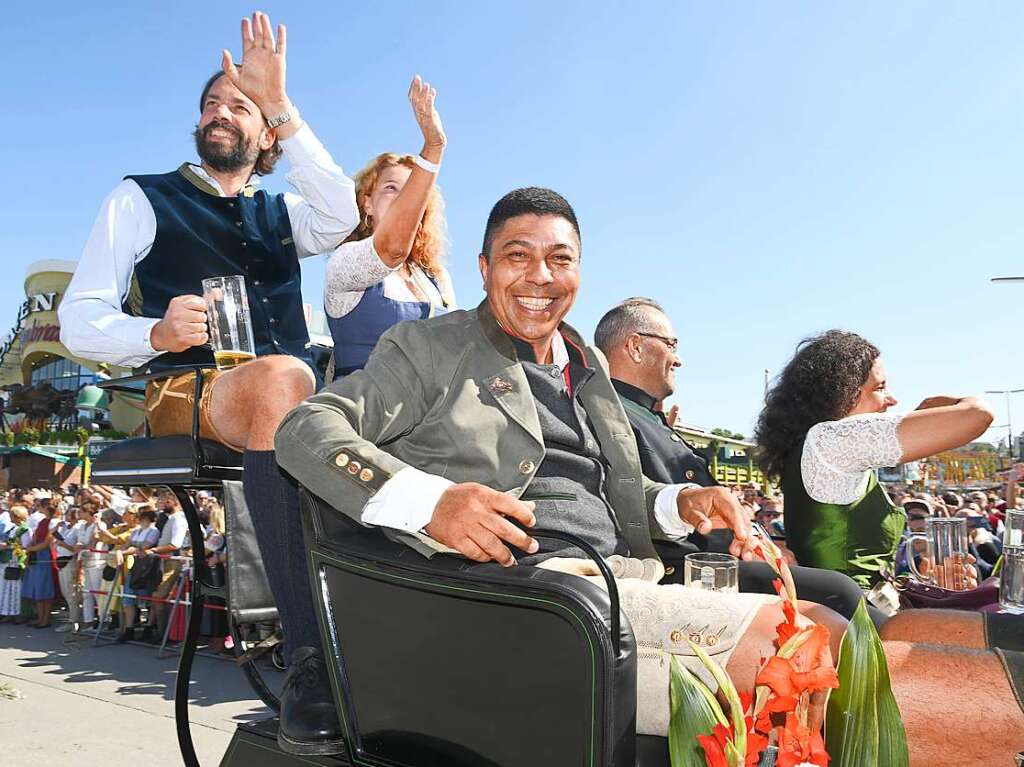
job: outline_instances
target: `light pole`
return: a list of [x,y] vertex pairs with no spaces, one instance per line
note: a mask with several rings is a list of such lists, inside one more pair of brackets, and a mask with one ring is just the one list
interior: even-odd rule
[[1014,454],[1012,424],[1010,395],[1013,394],[1024,392],[1024,389],[1017,389],[1013,390],[988,390],[984,393],[991,394],[1006,394],[1007,416],[1008,442],[1008,450],[1010,461],[1013,464]]

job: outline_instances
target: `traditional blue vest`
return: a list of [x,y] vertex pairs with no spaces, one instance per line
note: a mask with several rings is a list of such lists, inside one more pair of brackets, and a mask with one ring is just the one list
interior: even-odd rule
[[[335,377],[341,377],[364,367],[369,356],[382,334],[394,325],[404,320],[417,320],[448,313],[448,308],[434,307],[432,316],[430,302],[406,301],[397,301],[384,296],[384,282],[383,280],[365,290],[358,304],[347,314],[340,318],[326,317],[334,343]],[[432,283],[438,288],[437,281],[428,276]]]
[[[272,195],[246,187],[236,197],[223,197],[185,163],[177,171],[158,175],[127,176],[139,184],[152,206],[156,217],[156,236],[150,252],[136,265],[129,294],[123,302],[123,311],[134,316],[162,318],[172,297],[185,294],[202,295],[202,278],[244,274],[257,355],[290,354],[311,364],[308,335],[303,308],[300,269],[283,194]],[[176,353],[164,353],[149,364],[152,369],[213,362],[213,354],[208,345]]]

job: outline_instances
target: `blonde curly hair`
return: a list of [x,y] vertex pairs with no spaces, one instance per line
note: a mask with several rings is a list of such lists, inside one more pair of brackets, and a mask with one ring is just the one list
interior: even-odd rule
[[[431,190],[424,213],[415,237],[409,258],[431,275],[436,276],[446,257],[447,247],[447,234],[444,216],[444,201],[436,184]],[[345,241],[358,241],[373,235],[374,225],[366,213],[365,202],[373,194],[381,173],[389,167],[402,166],[412,169],[416,166],[411,156],[392,153],[382,153],[374,158],[354,176],[356,198],[360,213],[360,223]]]

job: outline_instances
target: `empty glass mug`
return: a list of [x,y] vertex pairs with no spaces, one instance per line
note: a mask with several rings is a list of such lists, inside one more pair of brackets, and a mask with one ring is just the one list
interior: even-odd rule
[[684,582],[686,586],[707,590],[738,593],[738,559],[732,555],[716,553],[691,553],[684,558]]
[[1009,612],[1024,613],[1024,510],[1007,510],[1006,514],[1000,575],[999,596],[1000,607]]
[[[954,591],[965,590],[970,587],[967,577],[969,573],[967,520],[962,518],[931,517],[925,520],[925,532],[912,534],[908,537],[909,549],[907,558],[912,574],[917,580]],[[915,561],[915,553],[920,559],[920,566]]]
[[202,279],[203,296],[207,306],[207,315],[210,332],[210,340],[217,368],[221,370],[229,369],[255,358],[256,354],[244,276],[234,275]]

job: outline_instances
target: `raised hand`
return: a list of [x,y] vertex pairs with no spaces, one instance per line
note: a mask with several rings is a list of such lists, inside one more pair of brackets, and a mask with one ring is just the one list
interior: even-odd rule
[[268,15],[255,11],[251,20],[247,18],[241,21],[241,35],[243,56],[241,65],[236,66],[228,49],[222,51],[222,67],[225,74],[236,87],[259,107],[265,118],[274,117],[292,109],[286,91],[286,27],[282,24],[278,24],[276,41]]
[[[442,150],[446,144],[446,138],[440,118],[435,106],[436,91],[430,84],[423,81],[417,74],[409,87],[408,97],[424,139],[424,149]],[[428,161],[437,162],[433,158],[424,156]]]
[[535,553],[539,547],[538,543],[520,528],[512,524],[506,517],[514,519],[528,528],[535,524],[534,505],[476,483],[463,483],[451,486],[442,495],[425,530],[435,540],[458,551],[470,559],[480,562],[495,561],[504,566],[515,564],[515,559],[505,542],[530,553]]

